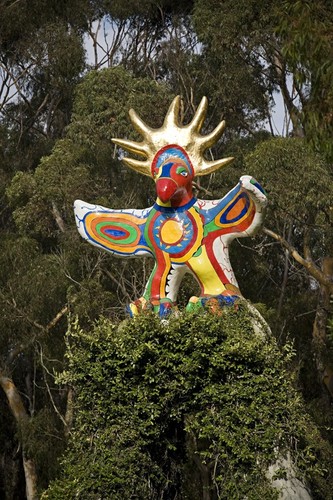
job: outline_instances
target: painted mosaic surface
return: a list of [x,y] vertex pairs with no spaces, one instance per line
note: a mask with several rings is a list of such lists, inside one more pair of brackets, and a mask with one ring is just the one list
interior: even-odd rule
[[[167,144],[170,127],[184,133],[184,127],[178,123],[179,97],[171,105],[162,129],[149,129],[132,110],[131,120],[144,137],[143,144],[117,139],[113,140],[127,150],[146,156],[143,161],[126,158],[128,165],[144,175],[150,175],[155,181],[157,197],[154,206],[141,210],[114,210],[77,200],[74,207],[77,226],[82,237],[92,244],[104,249],[119,257],[152,256],[155,260],[155,265],[144,291],[143,296],[128,306],[130,314],[135,315],[146,309],[153,309],[163,317],[170,313],[176,304],[178,290],[185,272],[191,272],[200,284],[200,296],[190,298],[188,309],[206,306],[220,307],[233,304],[241,294],[230,263],[228,248],[231,241],[235,238],[254,235],[262,225],[267,200],[264,190],[251,176],[242,176],[238,184],[221,200],[201,200],[194,197],[192,190],[192,182],[195,175],[205,175],[231,162],[231,158],[208,162],[202,158],[206,138],[208,145],[222,134],[224,125],[220,125],[207,137],[198,134],[207,107],[206,100],[202,103],[184,135],[178,134],[180,144]],[[195,166],[194,159],[198,157],[198,150],[193,147],[193,136],[200,145],[200,158]],[[149,138],[157,146],[151,151],[143,147]],[[161,134],[166,144],[161,142]]]

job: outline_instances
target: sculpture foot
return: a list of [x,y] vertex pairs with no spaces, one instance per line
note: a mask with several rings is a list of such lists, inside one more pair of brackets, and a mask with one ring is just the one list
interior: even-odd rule
[[227,292],[214,296],[197,297],[195,296],[191,297],[186,307],[186,311],[191,312],[201,309],[211,310],[210,311],[215,314],[221,314],[224,307],[234,307],[237,311],[238,307],[238,302],[240,295],[230,294],[230,292]]
[[152,299],[147,301],[145,298],[141,297],[141,298],[132,303],[127,306],[127,311],[131,317],[137,316],[146,312],[151,311],[159,315],[159,317],[164,318],[170,315],[175,308],[175,303],[168,298],[164,298],[157,300]]

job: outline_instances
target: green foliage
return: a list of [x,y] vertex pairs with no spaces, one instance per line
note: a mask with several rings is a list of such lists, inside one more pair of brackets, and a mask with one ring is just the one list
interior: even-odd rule
[[277,207],[299,219],[306,211],[310,212],[331,206],[333,193],[331,188],[332,176],[327,166],[322,158],[313,152],[303,139],[292,138],[275,138],[258,144],[254,151],[247,156],[245,164],[246,169],[251,171],[268,191],[270,201],[274,211]]
[[172,0],[163,0],[157,4],[149,0],[129,0],[125,2],[122,0],[104,0],[99,2],[110,15],[114,18],[122,19],[122,18],[126,19],[135,15],[138,16],[142,16],[149,19],[153,23],[157,23],[161,14],[166,15],[182,10],[187,11],[190,7],[192,3],[191,1],[182,0],[178,1]]
[[128,110],[132,107],[153,126],[160,126],[163,116],[170,102],[170,94],[166,86],[158,85],[146,79],[135,78],[121,67],[99,71],[91,71],[77,88],[72,122],[68,129],[67,138],[58,141],[50,155],[43,158],[34,173],[21,171],[17,172],[6,192],[19,231],[34,236],[39,239],[55,238],[59,236],[59,230],[54,213],[54,205],[59,212],[65,226],[73,227],[73,201],[77,198],[115,208],[123,208],[130,196],[137,206],[146,206],[153,201],[148,199],[148,180],[122,168],[114,145],[111,141],[112,137],[133,137],[133,130],[128,117]]
[[0,284],[1,288],[0,297],[1,312],[0,325],[2,332],[0,345],[2,356],[5,360],[10,350],[19,342],[24,344],[27,339],[31,340],[36,332],[36,325],[45,325],[52,320],[58,311],[59,303],[63,304],[66,300],[66,279],[63,273],[58,273],[58,264],[48,255],[41,255],[39,247],[35,240],[25,237],[5,237],[0,244]]
[[322,153],[332,162],[333,156],[332,136],[333,132],[333,118],[332,114],[333,94],[332,81],[333,77],[332,46],[333,12],[331,2],[324,0],[319,0],[315,2],[308,0],[297,1],[293,0],[283,0],[283,14],[280,20],[277,31],[283,39],[283,46],[282,50],[287,62],[293,73],[295,87],[299,89],[299,93],[303,102],[303,106],[301,118],[303,123],[306,136],[314,148]]
[[258,145],[255,150],[246,157],[245,165],[247,170],[258,179],[267,190],[270,202],[266,225],[271,227],[271,219],[275,219],[275,227],[279,228],[279,233],[284,235],[283,224],[288,220],[297,227],[298,231],[294,231],[295,239],[306,231],[311,238],[311,249],[315,256],[322,256],[330,253],[333,239],[332,224],[332,205],[333,201],[332,180],[332,173],[329,167],[322,157],[315,153],[303,139],[289,138],[275,138]]
[[128,113],[129,109],[133,107],[141,117],[153,127],[161,126],[166,111],[173,96],[167,85],[157,83],[148,78],[138,78],[133,76],[132,72],[126,71],[122,66],[89,72],[79,86],[77,87],[74,106],[72,123],[68,133],[71,138],[75,137],[79,142],[83,141],[95,150],[101,139],[111,141],[111,137],[123,137],[133,135],[133,128],[129,120]]
[[20,428],[20,442],[22,442],[25,449],[26,456],[33,459],[36,465],[36,471],[38,476],[40,488],[46,488],[50,480],[55,478],[59,467],[58,459],[65,448],[65,441],[61,422],[57,415],[49,408],[45,407],[38,412],[25,422]]
[[[82,11],[82,2],[72,2],[71,8],[58,8],[62,2],[50,2],[46,3],[42,0],[33,0],[28,4],[23,1],[0,6],[1,27],[0,50],[4,84],[1,90],[1,97],[4,101],[5,106],[1,107],[1,117],[10,129],[13,140],[21,146],[21,155],[24,149],[29,154],[33,147],[34,143],[41,144],[45,139],[50,140],[61,136],[64,128],[69,122],[74,88],[84,68],[84,59],[85,55],[82,36],[77,24],[82,25],[74,7]],[[16,94],[16,99],[9,99],[11,94]]]
[[45,238],[59,234],[59,228],[56,223],[54,215],[54,204],[59,209],[65,222],[73,221],[72,210],[73,199],[87,193],[90,184],[89,180],[88,167],[84,161],[86,150],[69,140],[65,139],[57,142],[53,150],[52,155],[44,157],[34,173],[20,171],[16,173],[6,192],[10,205],[13,211],[13,216],[18,229],[21,233],[40,238]]
[[[302,403],[285,368],[285,362],[294,355],[288,347],[281,353],[261,320],[255,319],[244,302],[238,311],[226,310],[222,316],[206,315],[181,315],[161,323],[157,317],[148,315],[118,325],[101,318],[90,331],[82,330],[77,321],[72,322],[67,339],[68,369],[60,376],[60,381],[73,386],[76,394],[75,421],[67,452],[63,459],[63,471],[60,479],[52,483],[42,498],[53,499],[141,498],[145,499],[170,498],[201,499],[204,491],[219,499],[244,498],[274,498],[274,493],[265,477],[268,466],[276,461],[277,456],[291,451],[294,463],[319,498],[330,498],[332,478],[325,471],[325,462],[329,452],[304,410]],[[254,329],[259,320],[260,333]]]

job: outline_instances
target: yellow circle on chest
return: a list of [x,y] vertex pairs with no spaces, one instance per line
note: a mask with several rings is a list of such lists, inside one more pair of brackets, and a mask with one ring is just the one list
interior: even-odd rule
[[164,222],[160,230],[160,237],[163,243],[167,245],[174,245],[178,243],[182,239],[184,234],[183,231],[183,226],[181,222],[172,219]]

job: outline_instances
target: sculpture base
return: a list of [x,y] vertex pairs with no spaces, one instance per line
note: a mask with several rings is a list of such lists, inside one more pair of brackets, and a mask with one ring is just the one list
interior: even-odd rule
[[227,293],[225,294],[220,294],[215,296],[199,297],[195,296],[191,297],[186,308],[187,312],[197,311],[199,309],[207,309],[214,313],[219,314],[221,313],[224,307],[230,307],[234,306],[237,310],[240,296],[232,294]]
[[[200,297],[192,296],[189,301],[186,307],[186,312],[194,312],[200,309],[205,309],[220,315],[225,307],[234,307],[238,310],[238,304],[242,297],[234,294],[227,290],[225,293],[213,296],[208,296]],[[161,318],[166,318],[171,314],[178,311],[177,305],[168,298],[163,298],[159,300],[154,299],[146,300],[143,296],[141,298],[128,305],[126,309],[131,318],[147,312],[154,312]]]

